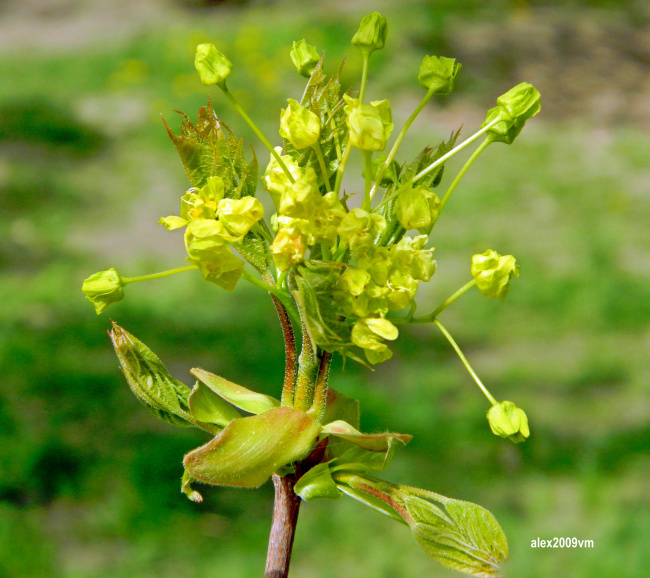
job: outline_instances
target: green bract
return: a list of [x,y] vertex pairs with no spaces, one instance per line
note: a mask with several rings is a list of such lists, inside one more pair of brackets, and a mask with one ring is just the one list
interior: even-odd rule
[[344,95],[344,99],[346,103],[345,110],[347,114],[347,124],[349,132],[350,145],[365,151],[383,151],[393,129],[392,114],[388,100],[372,101],[369,105],[363,104],[357,99]]
[[351,43],[361,49],[370,52],[384,48],[387,32],[387,22],[385,17],[376,11],[363,18],[357,31],[353,37]]
[[472,255],[471,273],[477,283],[477,287],[485,296],[503,301],[507,295],[510,287],[510,281],[513,276],[518,278],[520,266],[516,265],[515,258],[511,255],[501,256],[495,251],[489,250],[482,254]]
[[491,407],[487,414],[488,421],[491,429],[494,434],[504,438],[508,438],[515,443],[520,443],[529,437],[530,433],[527,416],[524,411],[516,406],[513,402],[508,401],[504,401],[496,404]]
[[317,143],[320,135],[321,125],[320,118],[310,110],[301,106],[298,102],[293,99],[286,99],[289,105],[287,109],[283,109],[280,120],[280,136],[287,139],[298,150],[310,147]]
[[429,56],[425,56],[421,64],[418,76],[418,80],[421,86],[434,94],[443,95],[453,92],[455,80],[460,70],[462,65],[452,58]]
[[93,305],[98,315],[102,313],[109,305],[121,301],[124,296],[123,290],[124,282],[115,269],[112,268],[105,271],[96,273],[85,279],[82,285],[82,290],[86,297]]
[[541,99],[540,94],[535,87],[528,83],[521,83],[508,91],[497,99],[497,106],[489,110],[485,122],[480,126],[485,126],[492,122],[497,121],[486,133],[487,138],[493,142],[503,142],[510,145],[521,131],[526,121],[536,115],[541,110]]
[[309,78],[320,59],[320,57],[315,46],[310,45],[303,39],[293,43],[290,55],[292,61],[300,75]]
[[201,82],[206,85],[219,85],[222,89],[226,89],[226,80],[230,74],[232,69],[232,65],[228,58],[222,53],[211,43],[205,43],[197,46],[195,58],[195,67],[199,75]]

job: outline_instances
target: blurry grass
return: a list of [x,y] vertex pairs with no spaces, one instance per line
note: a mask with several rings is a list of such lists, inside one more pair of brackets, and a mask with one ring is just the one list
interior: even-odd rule
[[[279,107],[303,88],[291,73],[286,51],[302,18],[253,11],[243,18],[225,15],[217,35],[203,22],[183,23],[168,31],[150,31],[123,44],[49,56],[34,53],[0,58],[0,153],[0,218],[2,283],[0,287],[0,501],[0,576],[259,576],[263,567],[273,492],[268,484],[257,492],[205,488],[205,504],[192,504],[179,494],[182,455],[205,440],[201,434],[156,422],[131,395],[119,373],[106,334],[108,319],[96,316],[77,288],[89,273],[112,265],[129,275],[178,265],[185,258],[179,238],[155,226],[158,216],[174,213],[187,182],[159,121],[160,111],[175,128],[174,108],[194,116],[208,93],[194,77],[191,64],[195,42],[210,40],[235,53],[242,64],[232,84],[273,135]],[[509,536],[512,554],[505,576],[612,576],[644,576],[650,563],[645,542],[650,530],[650,507],[645,490],[650,472],[648,414],[649,283],[650,137],[631,127],[597,128],[540,118],[510,147],[496,145],[488,150],[455,193],[433,235],[439,267],[435,282],[421,292],[420,307],[424,314],[467,280],[470,254],[490,248],[515,255],[523,270],[504,305],[470,293],[445,314],[444,320],[495,395],[527,408],[533,435],[519,447],[492,436],[485,420],[486,403],[442,337],[426,326],[403,330],[394,360],[372,374],[352,364],[333,370],[332,386],[362,400],[362,429],[405,431],[416,437],[395,461],[386,478],[480,503],[494,512]],[[247,286],[230,295],[190,274],[128,288],[127,299],[108,313],[157,352],[176,377],[190,384],[188,368],[200,366],[276,396],[282,377],[282,346],[271,303]],[[338,503],[304,504],[296,542],[294,573],[298,576],[453,576],[421,554],[407,530],[343,497]],[[347,26],[328,21],[304,31],[308,40],[328,49],[330,63],[343,55],[354,21]],[[594,539],[594,550],[533,550],[529,542],[537,536]],[[408,75],[384,55],[373,90],[401,83]],[[419,58],[397,33],[400,63]],[[220,114],[244,137],[251,136],[220,102]],[[359,65],[350,57],[347,74],[353,79]],[[400,89],[408,96],[414,81]],[[475,10],[471,1],[458,9]],[[435,17],[423,10],[423,22]]]

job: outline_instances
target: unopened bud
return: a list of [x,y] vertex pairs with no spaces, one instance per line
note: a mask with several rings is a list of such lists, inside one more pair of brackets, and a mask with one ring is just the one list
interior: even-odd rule
[[508,91],[497,99],[497,106],[489,110],[482,126],[485,126],[494,121],[498,121],[486,133],[487,138],[494,142],[503,142],[510,145],[521,131],[526,121],[536,115],[541,110],[541,99],[540,94],[535,87],[528,83],[521,83]]
[[388,100],[374,101],[369,104],[363,104],[357,99],[344,95],[344,99],[346,103],[345,110],[347,114],[347,123],[349,131],[349,144],[364,151],[381,151],[385,149],[387,141],[393,129],[391,108]]
[[222,89],[226,90],[226,80],[230,74],[232,69],[232,64],[226,56],[222,53],[211,43],[205,43],[197,46],[195,58],[195,67],[199,75],[201,82],[206,85],[219,85]]
[[492,406],[488,412],[487,416],[491,430],[494,434],[504,438],[508,438],[515,443],[520,443],[529,437],[530,433],[527,416],[523,410],[519,408],[511,401],[503,401]]
[[123,290],[124,282],[115,269],[112,268],[108,270],[96,273],[85,279],[82,285],[82,290],[86,297],[93,305],[98,315],[102,313],[109,305],[121,301],[124,296]]
[[376,11],[363,18],[357,31],[351,41],[352,45],[356,46],[362,50],[366,50],[369,52],[384,48],[387,32],[387,22],[385,17]]
[[472,256],[471,274],[476,280],[478,289],[486,296],[490,298],[497,298],[503,302],[510,288],[510,281],[513,276],[518,278],[519,272],[519,268],[514,257],[511,255],[500,256],[496,251],[489,250],[482,254],[477,254]]
[[309,78],[320,59],[320,57],[315,46],[310,45],[303,39],[293,43],[293,46],[290,52],[290,56],[299,74],[305,77]]
[[292,99],[288,99],[289,107],[282,110],[280,122],[280,136],[290,141],[293,146],[299,150],[310,147],[317,143],[320,135],[321,125],[320,118],[314,113],[308,109],[303,107],[296,101]]
[[460,63],[456,63],[455,59],[445,57],[425,56],[420,67],[418,78],[420,85],[428,90],[433,91],[433,94],[444,95],[453,92],[455,80],[462,66]]

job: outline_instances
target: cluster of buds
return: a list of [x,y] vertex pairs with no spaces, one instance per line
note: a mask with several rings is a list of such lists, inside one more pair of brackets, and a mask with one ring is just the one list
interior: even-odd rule
[[159,222],[171,231],[186,226],[184,239],[189,262],[197,266],[205,279],[213,282],[227,290],[233,290],[244,269],[244,262],[232,253],[229,246],[238,244],[264,216],[264,208],[260,201],[253,196],[245,196],[238,199],[225,197],[224,180],[218,176],[211,176],[201,189],[189,189],[181,199],[181,215],[161,218]]
[[[397,336],[397,328],[384,316],[390,311],[398,311],[410,306],[413,302],[420,281],[429,281],[435,272],[436,262],[433,258],[433,249],[423,249],[428,237],[422,235],[415,238],[405,236],[397,243],[389,247],[378,247],[371,244],[361,245],[352,254],[357,267],[350,267],[338,277],[333,297],[340,308],[341,314],[347,318],[357,318],[352,333],[353,343],[363,349],[369,363],[375,364],[391,358],[392,354],[385,344],[378,342],[377,337],[394,340]],[[371,333],[377,334],[372,340],[368,339]],[[374,331],[378,327],[382,327],[382,332]]]
[[[541,110],[539,92],[524,82],[498,98],[478,132],[457,146],[458,132],[434,148],[426,147],[413,161],[401,163],[395,159],[407,130],[432,96],[452,93],[462,66],[450,57],[425,55],[416,80],[427,92],[385,153],[394,129],[390,104],[387,99],[365,102],[370,56],[386,45],[387,20],[377,11],[365,17],[351,42],[364,58],[359,93],[342,94],[338,73],[328,78],[323,71],[324,57],[304,40],[294,42],[289,55],[299,75],[310,79],[300,101],[290,98],[279,116],[282,145],[274,148],[225,85],[233,70],[232,62],[212,44],[200,44],[194,63],[203,85],[216,85],[272,155],[261,179],[275,210],[267,224],[263,203],[256,197],[259,169],[256,158],[247,164],[242,145],[219,119],[210,105],[201,109],[195,125],[185,115],[180,136],[167,129],[193,186],[181,197],[180,215],[161,218],[159,223],[171,231],[183,229],[188,266],[140,277],[125,278],[112,268],[86,278],[81,288],[98,313],[124,298],[124,285],[186,271],[199,271],[204,279],[231,291],[242,278],[272,295],[281,320],[286,349],[286,369],[281,400],[255,392],[199,368],[191,371],[198,380],[191,391],[172,377],[153,351],[115,324],[111,336],[126,378],[135,396],[159,418],[178,427],[197,427],[215,436],[211,441],[185,455],[182,491],[195,502],[203,498],[190,486],[193,482],[253,488],[274,476],[294,475],[289,487],[302,499],[339,498],[343,492],[410,526],[423,549],[447,566],[475,576],[492,576],[508,552],[504,535],[491,515],[477,505],[363,476],[384,470],[397,447],[407,444],[411,436],[397,433],[365,434],[360,431],[358,402],[328,387],[328,375],[333,352],[370,366],[392,359],[390,345],[400,334],[399,326],[430,322],[441,331],[491,405],[486,417],[493,434],[520,444],[530,435],[527,415],[511,401],[498,401],[483,384],[438,316],[456,299],[475,286],[486,297],[504,301],[519,270],[514,257],[491,250],[471,257],[470,279],[429,314],[416,317],[418,288],[432,279],[437,267],[430,239],[441,214],[463,176],[485,148],[494,142],[512,143],[526,123]],[[434,191],[442,182],[445,162],[483,135],[483,139],[441,196]],[[349,154],[360,154],[364,165],[362,185],[347,192],[341,187]],[[299,356],[294,335],[300,331],[302,339]]]
[[[413,162],[400,163],[395,158],[405,133],[430,98],[453,92],[462,65],[448,57],[427,55],[420,65],[417,81],[427,92],[385,155],[376,155],[386,150],[394,128],[389,100],[365,101],[369,56],[386,45],[387,31],[386,19],[376,12],[365,17],[351,43],[359,49],[364,60],[360,93],[343,94],[337,75],[328,78],[323,71],[323,57],[303,39],[293,43],[289,56],[299,74],[310,79],[301,101],[290,99],[280,114],[279,134],[284,144],[274,148],[228,90],[226,83],[233,69],[231,61],[212,44],[199,44],[194,62],[202,84],[218,86],[270,152],[270,159],[261,179],[275,210],[267,225],[263,206],[256,196],[258,162],[246,164],[241,145],[225,129],[210,107],[203,109],[195,126],[186,117],[180,137],[169,132],[194,186],[181,197],[180,215],[164,217],[159,222],[171,231],[185,227],[184,240],[190,266],[171,271],[198,269],[205,279],[231,291],[242,277],[274,294],[315,341],[316,351],[338,351],[357,360],[361,351],[370,365],[386,361],[392,354],[386,342],[397,339],[399,324],[434,322],[442,328],[438,316],[448,304],[474,285],[486,297],[504,300],[519,269],[511,255],[502,256],[492,250],[472,257],[472,280],[428,316],[414,317],[417,293],[421,282],[429,282],[437,268],[429,238],[453,190],[478,155],[492,142],[512,143],[528,120],[540,111],[539,92],[524,82],[499,97],[478,132],[457,146],[455,137],[434,149],[426,148]],[[99,313],[123,298],[123,287],[129,282],[162,276],[171,272],[127,280],[112,269],[88,277],[82,288]],[[349,206],[356,191],[342,191],[342,179],[348,157],[355,148],[364,159],[362,206]],[[433,191],[441,183],[445,161],[483,135],[483,141],[441,197]],[[490,423],[497,435],[526,436],[522,418],[516,432],[504,425],[505,415],[514,425],[516,414],[492,398]],[[261,275],[260,279],[245,269],[246,260]],[[306,270],[323,272],[308,277]],[[419,236],[409,237],[408,231],[417,231]]]
[[277,207],[278,211],[275,221],[279,225],[276,237],[270,248],[276,267],[281,271],[285,271],[302,262],[308,248],[322,243],[332,248],[337,240],[338,229],[346,215],[344,207],[335,193],[331,192],[321,195],[319,191],[317,175],[311,166],[300,172],[292,185],[287,182],[278,186],[283,179],[277,173],[273,158],[266,172],[265,184],[272,180],[271,176],[276,172],[276,179],[270,186],[274,188],[277,196],[277,191],[282,190]]

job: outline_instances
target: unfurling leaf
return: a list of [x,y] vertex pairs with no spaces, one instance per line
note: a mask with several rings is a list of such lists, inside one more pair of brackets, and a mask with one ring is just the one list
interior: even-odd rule
[[217,485],[254,488],[263,484],[271,475],[282,467],[306,457],[313,448],[322,426],[302,411],[288,407],[277,407],[259,415],[234,420],[218,435],[208,443],[194,450],[186,455],[183,462],[191,477],[201,482]]
[[214,392],[206,385],[198,380],[188,400],[191,415],[196,419],[201,421],[215,424],[225,428],[232,420],[243,416],[229,403],[223,398]]
[[222,428],[210,423],[204,423],[191,415],[189,401],[190,391],[185,385],[172,377],[160,360],[148,347],[114,322],[110,336],[123,372],[132,391],[138,400],[163,421],[179,427],[197,427],[214,434],[220,432]]
[[306,501],[311,501],[317,499],[339,499],[342,495],[333,479],[328,463],[320,463],[302,476],[294,486],[294,492],[299,496]]
[[231,404],[249,413],[256,414],[261,414],[279,406],[280,402],[273,397],[255,392],[202,369],[195,368],[189,371],[193,375],[203,383],[213,392]]
[[388,450],[391,439],[398,439],[404,446],[411,441],[412,435],[393,433],[388,432],[379,434],[365,434],[358,431],[348,423],[340,420],[323,425],[322,434],[328,435],[340,438],[373,452],[384,452]]
[[499,576],[499,564],[508,558],[508,546],[504,533],[493,515],[487,509],[472,503],[448,498],[435,493],[343,472],[332,474],[339,489],[354,498],[393,518],[399,517],[409,525],[417,542],[426,553],[444,566],[468,575],[488,578]]

